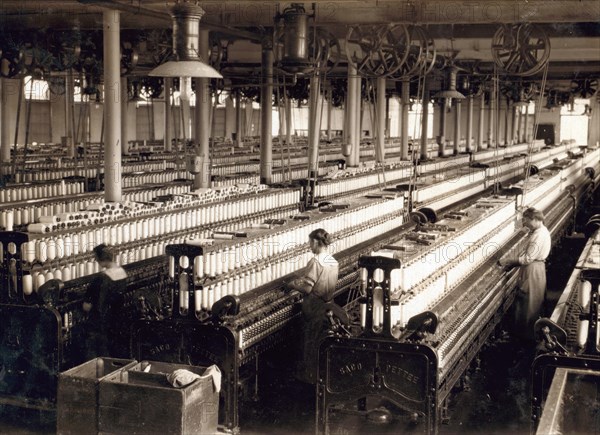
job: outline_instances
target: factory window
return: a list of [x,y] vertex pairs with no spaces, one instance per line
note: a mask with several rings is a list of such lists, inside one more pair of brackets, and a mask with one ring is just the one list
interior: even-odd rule
[[84,95],[86,94],[83,94],[81,86],[75,85],[74,84],[73,99],[74,103],[81,103],[86,100],[84,100]]
[[529,105],[522,104],[524,105],[520,106],[521,114],[525,115],[527,112],[529,115],[533,115],[535,112],[535,107],[536,103],[535,101],[531,101],[527,104]]
[[24,92],[25,98],[29,100],[48,101],[50,100],[50,95],[48,82],[44,80],[32,79],[34,78],[30,76],[26,76],[24,80]]
[[[402,109],[401,100],[397,98],[392,98],[389,102],[388,122],[389,128],[389,135],[393,137],[400,137],[402,133],[401,117]],[[422,116],[422,104],[415,102],[411,102],[409,109],[409,116],[408,135],[412,138],[420,138],[421,134]],[[428,136],[429,138],[433,137],[433,105],[429,105],[428,128]]]
[[[421,138],[421,133],[422,119],[423,111],[421,103],[416,102],[411,105],[409,112],[409,128],[408,133],[409,137],[418,139]],[[433,104],[430,103],[428,109],[428,125],[427,138],[433,138]]]
[[560,128],[560,140],[574,139],[579,144],[584,145],[588,144],[588,139],[589,115],[591,115],[589,99],[574,99],[571,103],[561,107]]

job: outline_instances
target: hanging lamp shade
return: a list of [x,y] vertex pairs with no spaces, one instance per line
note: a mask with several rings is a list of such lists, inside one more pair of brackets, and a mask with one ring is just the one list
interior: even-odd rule
[[457,73],[458,71],[456,67],[450,67],[448,73],[448,89],[437,92],[434,96],[434,98],[439,99],[445,98],[448,99],[465,99],[464,95],[456,90],[457,84]]
[[197,4],[186,1],[176,3],[172,8],[170,12],[173,20],[173,59],[155,68],[148,74],[149,76],[170,77],[190,77],[213,78],[222,78],[221,74],[209,65],[203,61],[198,52],[198,46],[200,27],[199,23],[201,18],[204,14],[204,10]]

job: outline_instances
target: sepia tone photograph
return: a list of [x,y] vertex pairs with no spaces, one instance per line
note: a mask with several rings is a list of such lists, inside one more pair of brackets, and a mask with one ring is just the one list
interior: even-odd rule
[[389,0],[286,2],[271,0],[0,0],[0,433],[25,435],[138,434],[260,434],[589,435],[600,433],[600,2],[596,0]]

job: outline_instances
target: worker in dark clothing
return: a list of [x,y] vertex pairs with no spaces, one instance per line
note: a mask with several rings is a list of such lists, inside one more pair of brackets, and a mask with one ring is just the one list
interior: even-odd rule
[[297,376],[300,380],[312,384],[316,383],[316,379],[318,360],[318,347],[320,342],[325,336],[327,330],[326,303],[332,301],[338,277],[338,263],[328,251],[328,247],[332,242],[329,234],[323,229],[317,229],[309,234],[309,244],[314,256],[303,270],[300,276],[287,284],[288,288],[302,292],[304,296],[302,304],[302,312],[304,324],[302,348],[303,358]]
[[123,340],[118,339],[122,332],[118,326],[118,313],[121,303],[121,296],[127,288],[127,274],[125,270],[115,263],[112,249],[104,244],[100,244],[93,249],[96,260],[104,270],[93,279],[87,290],[82,309],[88,313],[88,334],[86,346],[88,360],[99,356],[128,357],[128,349],[123,349]]
[[542,212],[534,208],[528,208],[523,214],[523,226],[530,230],[525,243],[525,247],[517,259],[501,263],[507,270],[520,266],[518,287],[513,309],[514,317],[514,331],[516,335],[525,340],[533,340],[534,325],[541,313],[545,297],[546,287],[546,278],[545,261],[549,255],[551,248],[551,236],[544,224],[544,217]]

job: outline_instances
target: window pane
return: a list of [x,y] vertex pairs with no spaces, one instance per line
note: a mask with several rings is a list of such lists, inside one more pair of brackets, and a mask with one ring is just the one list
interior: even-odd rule
[[32,100],[36,100],[49,101],[49,89],[48,82],[44,80],[40,80],[34,79],[30,76],[26,76],[24,82],[24,94],[26,99]]

